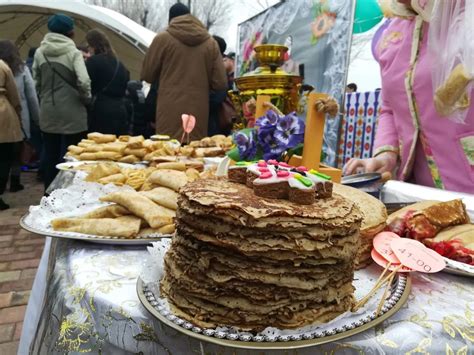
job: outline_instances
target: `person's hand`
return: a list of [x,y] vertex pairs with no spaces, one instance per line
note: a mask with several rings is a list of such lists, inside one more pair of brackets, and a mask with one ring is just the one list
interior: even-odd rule
[[397,163],[397,154],[393,152],[385,152],[373,158],[363,159],[353,158],[349,160],[344,167],[344,175],[350,175],[358,173],[362,171],[366,173],[376,172],[380,173],[391,172],[395,167]]

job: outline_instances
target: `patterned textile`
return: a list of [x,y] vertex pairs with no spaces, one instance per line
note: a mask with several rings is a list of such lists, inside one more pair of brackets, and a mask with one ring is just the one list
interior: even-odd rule
[[352,157],[361,158],[368,158],[372,156],[373,150],[373,145],[377,120],[380,113],[381,101],[380,91],[375,92],[355,93],[350,93],[346,94],[345,107],[345,115],[342,120],[339,139],[337,161],[337,167],[342,168],[345,163]]

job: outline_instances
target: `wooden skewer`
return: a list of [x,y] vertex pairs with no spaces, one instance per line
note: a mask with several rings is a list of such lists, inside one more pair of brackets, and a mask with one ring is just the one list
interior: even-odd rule
[[388,270],[391,265],[391,262],[388,262],[385,268],[377,280],[375,284],[366,296],[365,296],[354,306],[353,310],[355,311],[357,310],[365,304],[370,296],[373,292],[373,291],[378,289],[380,283],[383,277]]
[[[372,288],[372,289],[364,298],[359,301],[353,309],[356,310],[363,306],[375,293],[380,287],[388,281],[401,269],[403,265],[399,265],[388,275]],[[387,268],[388,270],[388,265]]]

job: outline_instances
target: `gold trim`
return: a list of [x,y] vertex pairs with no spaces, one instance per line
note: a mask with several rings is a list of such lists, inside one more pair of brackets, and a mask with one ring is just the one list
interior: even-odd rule
[[412,122],[414,126],[415,130],[407,161],[402,171],[401,175],[402,179],[405,179],[411,171],[414,163],[414,155],[420,129],[415,99],[413,91],[414,77],[419,51],[419,45],[421,40],[423,19],[419,15],[416,19],[415,28],[413,34],[410,62],[410,67],[405,78],[405,88],[408,98],[409,109],[412,117]]
[[143,306],[156,318],[161,322],[179,332],[192,338],[226,347],[254,350],[288,350],[308,347],[327,343],[340,340],[362,332],[371,328],[381,323],[395,314],[406,302],[410,294],[411,286],[411,276],[407,275],[406,283],[404,291],[397,303],[388,311],[381,316],[357,328],[333,335],[325,337],[306,340],[282,342],[255,342],[235,341],[207,336],[190,331],[174,323],[163,316],[148,302],[144,293],[143,288],[144,284],[140,277],[137,279],[137,294]]
[[373,157],[375,157],[385,152],[393,152],[399,155],[399,148],[391,145],[385,145],[376,149],[373,155]]

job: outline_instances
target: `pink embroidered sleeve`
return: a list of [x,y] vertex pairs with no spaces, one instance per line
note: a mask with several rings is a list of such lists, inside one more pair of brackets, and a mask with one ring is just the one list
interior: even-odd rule
[[374,151],[373,156],[377,156],[377,155],[387,151],[391,151],[399,154],[399,145],[398,134],[396,126],[394,122],[394,118],[392,109],[384,98],[382,91],[382,100],[381,113],[378,121],[375,138],[374,147]]

